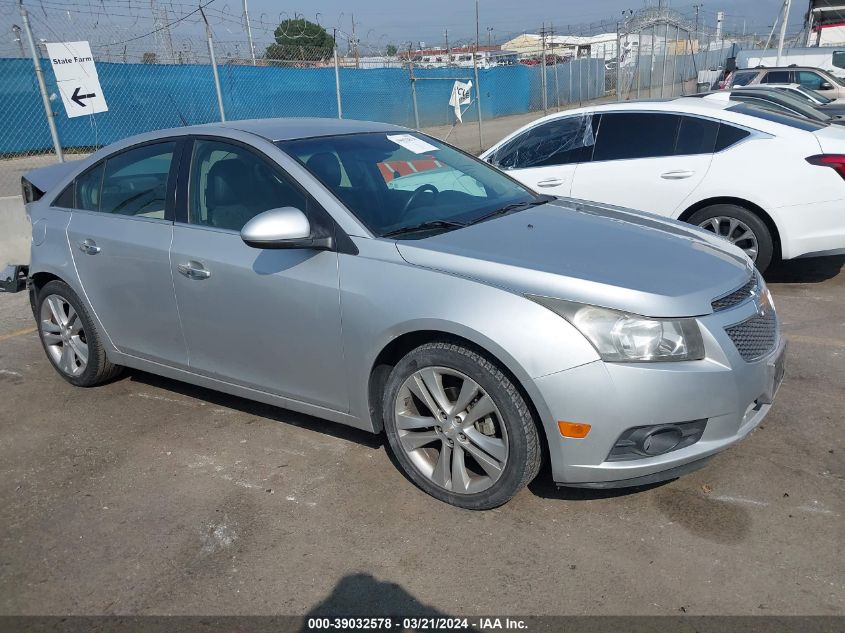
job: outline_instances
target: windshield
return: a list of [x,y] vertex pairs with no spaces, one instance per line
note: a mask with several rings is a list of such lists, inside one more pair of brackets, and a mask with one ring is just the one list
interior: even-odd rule
[[546,199],[534,193],[485,163],[425,135],[414,132],[339,135],[278,142],[278,146],[298,161],[326,186],[366,227],[379,236],[421,237],[470,224],[503,209],[516,210]]
[[773,108],[781,112],[780,105],[788,112],[800,115],[816,121],[824,122],[829,121],[831,117],[819,111],[800,98],[787,93],[775,90],[766,91],[762,90],[751,91],[745,90],[739,90],[731,97],[741,101],[747,99],[755,105],[765,108]]
[[829,124],[809,119],[795,115],[789,115],[769,109],[746,103],[739,103],[728,108],[728,110],[739,113],[806,131],[813,132],[823,129],[829,125]]

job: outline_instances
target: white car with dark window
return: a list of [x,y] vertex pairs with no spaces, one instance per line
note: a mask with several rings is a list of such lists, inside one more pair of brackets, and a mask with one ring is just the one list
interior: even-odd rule
[[693,223],[730,241],[743,250],[763,272],[773,260],[845,253],[845,131],[841,126],[822,124],[730,101],[716,102],[698,98],[683,98],[670,101],[615,103],[557,113],[538,120],[514,132],[481,155],[483,159],[505,170],[519,181],[543,193],[634,208]]

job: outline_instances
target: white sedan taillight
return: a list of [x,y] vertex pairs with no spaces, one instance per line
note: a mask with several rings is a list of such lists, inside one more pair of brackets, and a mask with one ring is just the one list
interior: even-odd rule
[[845,155],[839,154],[822,154],[811,156],[806,158],[807,162],[814,165],[828,167],[833,169],[845,180]]

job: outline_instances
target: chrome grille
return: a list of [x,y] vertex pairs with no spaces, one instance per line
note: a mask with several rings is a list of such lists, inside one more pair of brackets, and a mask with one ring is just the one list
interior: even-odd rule
[[725,329],[741,356],[747,362],[755,361],[769,353],[775,347],[777,340],[777,320],[774,311],[769,310],[764,314],[755,316],[735,325],[727,327]]
[[713,300],[711,306],[714,312],[718,312],[732,308],[742,303],[752,296],[757,287],[757,279],[755,274],[747,283],[738,289],[728,294]]

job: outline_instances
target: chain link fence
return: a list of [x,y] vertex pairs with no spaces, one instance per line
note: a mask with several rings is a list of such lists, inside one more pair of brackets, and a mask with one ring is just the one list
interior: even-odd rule
[[[143,131],[233,119],[276,117],[337,117],[383,121],[412,127],[433,129],[446,137],[458,122],[450,99],[455,81],[473,82],[472,101],[460,109],[464,128],[501,119],[551,112],[601,99],[671,96],[694,91],[699,70],[719,67],[736,47],[714,44],[712,34],[692,29],[679,17],[626,22],[602,40],[596,32],[611,29],[611,24],[592,25],[584,36],[544,28],[537,35],[526,35],[516,51],[463,44],[431,54],[418,46],[399,52],[382,37],[368,43],[338,28],[311,32],[302,18],[262,14],[251,18],[210,2],[200,6],[178,2],[142,4],[132,0],[43,0],[28,8],[10,0],[0,0],[0,27],[11,36],[0,40],[0,135],[0,159],[28,159],[20,165],[54,161],[53,144],[35,74],[27,24],[31,27],[32,45],[46,81],[46,95],[56,121],[58,141],[69,159]],[[44,43],[89,41],[109,111],[75,118],[66,117]],[[484,143],[479,129],[477,150],[496,141],[500,134],[492,132]],[[0,178],[12,178],[17,189],[16,169],[3,169]],[[219,93],[211,63],[213,56],[219,78]]]

